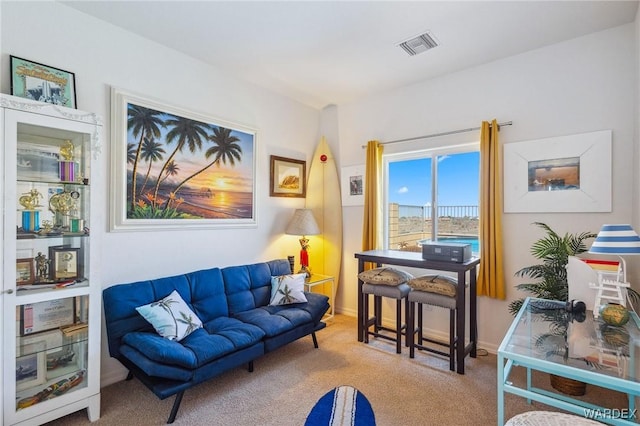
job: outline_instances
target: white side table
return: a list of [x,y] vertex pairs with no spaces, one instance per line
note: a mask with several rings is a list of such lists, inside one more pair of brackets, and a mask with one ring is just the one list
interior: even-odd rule
[[324,319],[333,319],[335,312],[335,280],[333,276],[312,273],[312,274],[305,282],[305,290],[312,293],[312,288],[316,286],[321,285],[324,291],[324,284],[330,283],[331,285],[330,308]]

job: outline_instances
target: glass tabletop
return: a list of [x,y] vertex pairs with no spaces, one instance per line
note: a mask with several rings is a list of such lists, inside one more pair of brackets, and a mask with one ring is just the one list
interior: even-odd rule
[[637,372],[640,364],[640,330],[633,317],[623,326],[612,326],[603,322],[601,318],[595,319],[592,312],[588,311],[581,315],[568,312],[565,308],[565,302],[528,298],[521,308],[517,318],[501,346],[501,350],[506,354],[522,355],[540,360],[569,366],[584,370],[596,372],[626,379],[635,382],[639,381]]

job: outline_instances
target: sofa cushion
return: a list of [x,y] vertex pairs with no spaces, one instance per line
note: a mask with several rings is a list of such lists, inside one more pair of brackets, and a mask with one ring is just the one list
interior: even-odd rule
[[259,343],[265,334],[260,328],[250,324],[245,324],[236,319],[223,317],[219,317],[206,324],[204,329],[198,329],[185,338],[180,342],[165,339],[153,333],[139,332],[128,333],[123,339],[123,343],[135,348],[149,359],[162,364],[175,365],[186,368],[196,368],[235,351]]
[[[147,358],[162,364],[175,365],[186,368],[194,368],[197,364],[197,358],[193,351],[179,342],[166,339],[154,333],[142,332],[133,332],[125,335],[122,340],[124,344],[136,349],[143,354]],[[203,329],[201,331],[206,333]]]
[[195,313],[189,308],[178,292],[174,290],[167,296],[159,300],[146,305],[135,308],[154,328],[159,335],[170,340],[180,341],[194,331],[202,327],[202,323]]
[[229,316],[233,316],[236,313],[249,310],[268,305],[271,297],[271,277],[290,273],[290,266],[287,260],[280,259],[263,263],[239,266],[226,267],[221,270],[224,282],[225,290],[228,302]]
[[265,333],[266,337],[272,337],[289,331],[299,326],[306,324],[317,324],[329,307],[327,302],[328,297],[324,295],[312,293],[304,293],[309,302],[295,305],[265,306],[236,314],[234,317],[245,323],[252,324],[262,329]]
[[[123,343],[119,350],[121,358],[125,358],[139,369],[143,371],[147,376],[181,381],[186,382],[193,379],[195,370],[191,368],[187,368],[173,364],[166,364],[155,361],[149,358],[137,348]],[[172,342],[161,337],[154,333],[149,333],[165,342]],[[179,345],[181,343],[173,342]]]
[[306,274],[302,273],[303,274],[290,274],[271,277],[271,299],[269,305],[274,306],[308,302],[304,294],[304,289]]
[[381,285],[396,286],[406,282],[414,277],[412,275],[404,271],[389,267],[380,267],[374,269],[363,271],[358,274],[358,278],[365,283],[373,285]]

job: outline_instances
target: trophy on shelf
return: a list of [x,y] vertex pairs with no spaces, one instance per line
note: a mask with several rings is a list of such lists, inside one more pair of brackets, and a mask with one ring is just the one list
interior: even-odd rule
[[59,162],[59,176],[61,181],[66,182],[76,182],[76,164],[74,161],[74,154],[75,148],[70,140],[65,140],[61,146],[59,153],[62,158]]
[[37,256],[34,258],[36,266],[36,270],[35,283],[47,283],[52,281],[49,278],[49,267],[51,260],[46,257],[42,252],[38,252]]
[[25,232],[37,232],[40,228],[40,211],[35,208],[39,207],[43,207],[39,204],[39,200],[43,197],[37,189],[33,189],[26,193],[25,193],[19,197],[19,203],[23,206],[24,210],[22,212],[22,227]]
[[64,229],[70,230],[70,222],[71,216],[77,216],[78,207],[77,204],[80,194],[76,191],[69,192],[65,191],[52,195],[49,200],[49,209],[54,213],[55,217],[54,226],[62,227]]

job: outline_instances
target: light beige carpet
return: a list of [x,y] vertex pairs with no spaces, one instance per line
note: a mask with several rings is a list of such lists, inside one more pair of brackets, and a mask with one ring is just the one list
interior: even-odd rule
[[[313,349],[311,337],[307,337],[256,360],[254,373],[239,368],[186,391],[174,425],[218,425],[222,426],[267,425],[303,425],[307,415],[319,398],[338,385],[350,385],[362,391],[372,405],[378,426],[415,425],[495,425],[497,421],[496,410],[496,357],[492,355],[466,359],[466,375],[448,371],[448,359],[420,352],[411,360],[406,347],[401,355],[395,353],[395,344],[378,340],[367,345],[356,341],[356,319],[339,315],[326,328],[318,333],[319,349]],[[102,389],[101,418],[95,425],[165,425],[174,397],[161,401],[135,379],[128,382],[120,382]],[[625,407],[626,398],[619,393],[588,386],[585,400],[619,408]],[[521,398],[507,394],[506,418],[529,410],[549,408],[541,403],[529,405]],[[50,425],[90,425],[84,410],[50,423]],[[534,385],[548,389],[549,377],[545,374],[534,375]],[[524,374],[519,367],[514,381],[523,380]]]

